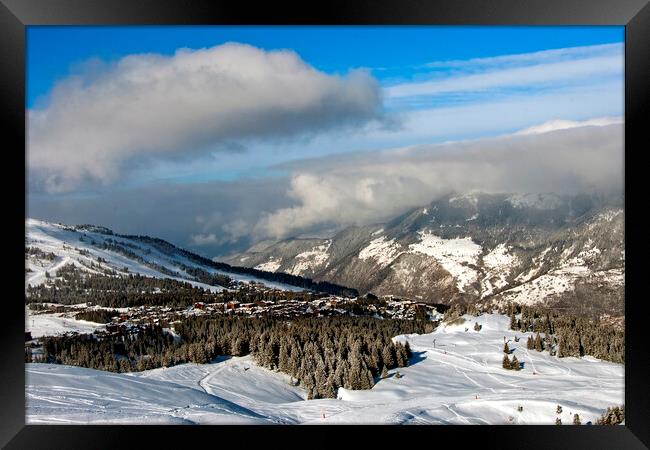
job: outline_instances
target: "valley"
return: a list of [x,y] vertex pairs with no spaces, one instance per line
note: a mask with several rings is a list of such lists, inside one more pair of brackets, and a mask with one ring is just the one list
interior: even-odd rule
[[[418,263],[440,288],[435,297],[366,293],[317,277],[315,268],[329,264],[338,239],[302,246],[288,275],[212,262],[149,236],[123,236],[98,226],[69,226],[28,219],[26,242],[26,394],[28,423],[306,424],[536,424],[573,423],[576,413],[582,423],[595,423],[606,408],[623,404],[624,381],[622,327],[616,303],[594,303],[593,314],[572,320],[554,294],[571,291],[574,295],[596,278],[606,293],[621,287],[625,269],[607,266],[594,233],[588,239],[577,238],[534,254],[524,246],[467,237],[463,231],[442,232],[414,227],[413,237],[391,235],[390,228],[370,227],[367,245],[360,236],[355,264],[371,264],[375,269],[364,269],[368,279],[399,280],[399,293],[416,288],[410,267]],[[602,212],[584,222],[590,230],[619,219],[615,213],[603,217]],[[505,342],[508,346],[515,370],[503,368]],[[542,334],[542,346],[535,350],[526,341]],[[100,359],[75,352],[87,345]],[[526,251],[536,266],[520,265]],[[416,213],[426,216],[435,208]],[[554,298],[550,305],[539,298]]]

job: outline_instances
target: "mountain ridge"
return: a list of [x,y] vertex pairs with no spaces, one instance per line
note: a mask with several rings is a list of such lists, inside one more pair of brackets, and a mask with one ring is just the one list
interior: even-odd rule
[[164,240],[144,235],[128,235],[116,233],[106,227],[88,224],[72,226],[28,218],[26,222],[26,284],[42,284],[49,276],[56,276],[56,272],[67,265],[71,264],[88,272],[124,274],[134,273],[161,278],[170,278],[189,282],[204,289],[219,290],[225,286],[207,284],[199,280],[201,276],[228,277],[237,282],[257,282],[272,288],[287,290],[312,290],[353,297],[357,294],[355,290],[327,282],[314,282],[304,277],[298,276],[265,272],[254,269],[217,262],[176,246]]
[[475,302],[542,304],[560,307],[591,307],[612,315],[623,315],[624,259],[624,222],[623,197],[598,194],[499,194],[472,193],[463,195],[450,194],[423,206],[414,208],[382,224],[348,227],[327,239],[286,239],[266,247],[224,258],[224,262],[276,272],[289,273],[351,286],[363,294],[392,295],[436,303]]

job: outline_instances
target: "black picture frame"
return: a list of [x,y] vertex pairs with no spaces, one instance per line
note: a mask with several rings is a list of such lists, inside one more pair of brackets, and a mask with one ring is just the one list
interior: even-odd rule
[[[129,448],[139,441],[162,448],[192,444],[203,438],[216,445],[224,445],[227,437],[246,440],[237,445],[251,446],[251,438],[259,439],[260,444],[280,443],[284,446],[339,445],[349,439],[362,438],[363,445],[476,445],[501,448],[599,448],[634,449],[650,447],[650,395],[647,385],[650,361],[645,330],[644,297],[640,296],[644,266],[642,215],[646,207],[641,186],[642,157],[647,148],[644,135],[650,130],[648,101],[650,97],[650,7],[647,0],[461,0],[431,2],[413,0],[337,1],[283,5],[273,2],[262,3],[186,0],[0,0],[0,49],[3,68],[0,72],[1,112],[6,131],[4,193],[12,208],[2,221],[6,231],[4,245],[9,263],[4,272],[4,285],[12,287],[10,293],[2,299],[4,311],[0,333],[3,345],[0,384],[0,445],[10,448]],[[23,259],[24,245],[17,240],[25,230],[25,203],[14,190],[21,181],[27,190],[24,152],[25,146],[25,32],[28,25],[121,25],[256,24],[508,25],[625,25],[625,224],[627,271],[625,286],[626,331],[625,396],[626,424],[618,427],[494,426],[466,427],[461,426],[404,428],[359,426],[339,427],[255,427],[254,433],[234,426],[207,427],[165,426],[101,426],[25,425],[24,365],[23,344],[24,306],[17,300],[24,295],[24,271],[18,261]]]

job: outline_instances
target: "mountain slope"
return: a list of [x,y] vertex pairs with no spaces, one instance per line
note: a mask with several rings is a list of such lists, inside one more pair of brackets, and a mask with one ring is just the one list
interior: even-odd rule
[[135,423],[198,424],[202,423],[271,424],[271,420],[232,402],[195,388],[176,383],[151,379],[146,380],[127,374],[119,374],[78,367],[49,364],[26,364],[26,393],[27,409],[26,420],[30,423]]
[[[534,334],[510,331],[508,316],[486,313],[478,317],[466,315],[462,324],[444,324],[431,334],[396,336],[394,340],[410,342],[414,355],[408,367],[393,369],[370,390],[338,389],[338,399],[304,400],[306,393],[302,387],[290,385],[288,375],[258,367],[251,356],[224,358],[213,364],[184,364],[168,368],[125,374],[118,374],[62,365],[26,364],[26,423],[197,423],[210,424],[263,422],[301,424],[552,424],[559,418],[563,424],[572,424],[573,414],[579,414],[582,422],[594,421],[610,406],[624,403],[624,365],[590,358],[560,358],[525,348],[526,339]],[[506,370],[501,367],[504,335],[523,368],[518,371]],[[474,322],[481,325],[481,331],[474,331]],[[562,406],[562,413],[557,413],[557,405]],[[520,338],[518,345],[512,338],[516,336]]]
[[51,223],[34,219],[27,219],[25,243],[26,286],[43,284],[48,276],[56,276],[57,272],[69,264],[88,272],[121,275],[135,273],[150,277],[167,278],[190,283],[195,286],[214,291],[219,291],[225,288],[237,288],[236,284],[221,285],[214,283],[207,284],[200,274],[227,277],[239,283],[257,282],[272,288],[284,290],[300,291],[304,289],[346,291],[336,286],[314,283],[302,277],[266,273],[253,269],[232,266],[222,263],[217,263],[177,247],[165,241],[145,236],[132,236],[116,234],[104,227],[90,225],[70,226]]
[[371,292],[377,295],[396,295],[430,302],[479,301],[505,302],[512,301],[528,304],[543,303],[557,306],[586,307],[617,315],[623,313],[624,251],[624,217],[621,200],[589,195],[562,196],[553,194],[476,194],[448,196],[411,211],[385,224],[348,228],[328,239],[290,239],[228,258],[223,261],[275,272],[285,272],[354,287],[361,293]]

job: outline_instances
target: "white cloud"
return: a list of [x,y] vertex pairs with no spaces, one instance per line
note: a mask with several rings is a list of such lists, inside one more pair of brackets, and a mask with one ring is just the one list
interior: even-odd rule
[[173,56],[142,54],[124,57],[111,67],[67,78],[54,87],[46,106],[28,112],[28,161],[31,177],[41,178],[48,191],[63,191],[72,189],[87,179],[107,183],[115,180],[128,161],[144,157],[182,157],[241,140],[263,138],[280,138],[307,134],[342,125],[358,124],[376,117],[382,102],[376,81],[365,72],[353,71],[344,77],[325,74],[308,65],[293,51],[266,51],[245,45],[231,43],[200,50],[179,49]]
[[508,55],[464,61],[454,61],[430,63],[428,67],[444,67],[448,69],[456,69],[430,80],[419,82],[409,82],[385,88],[384,92],[387,98],[392,99],[406,97],[429,96],[462,92],[476,92],[510,88],[538,88],[547,87],[554,88],[559,84],[585,84],[599,78],[618,77],[623,78],[623,44],[604,45],[552,50],[515,55]]
[[191,240],[194,245],[201,246],[220,243],[219,241],[214,233],[208,234],[197,234],[191,236]]
[[334,225],[343,226],[382,221],[401,213],[412,207],[425,205],[439,196],[452,192],[484,191],[489,192],[580,192],[593,190],[620,191],[623,185],[623,125],[619,124],[600,126],[584,126],[535,134],[513,135],[437,145],[423,145],[398,149],[328,158],[304,163],[294,171],[288,196],[295,200],[294,206],[280,208],[264,217],[257,225],[256,232],[259,236],[284,237],[307,229]]
[[424,67],[437,68],[461,68],[466,70],[473,69],[480,69],[497,66],[502,67],[535,64],[547,62],[556,62],[565,60],[582,59],[607,55],[620,55],[623,48],[623,43],[612,43],[610,44],[594,45],[563,48],[516,54],[512,54],[462,60],[435,61],[425,64]]
[[622,117],[605,117],[603,118],[596,118],[583,121],[561,120],[551,120],[539,125],[528,127],[513,134],[516,135],[524,135],[537,134],[560,130],[568,129],[585,126],[603,126],[615,124],[622,124],[623,122]]

